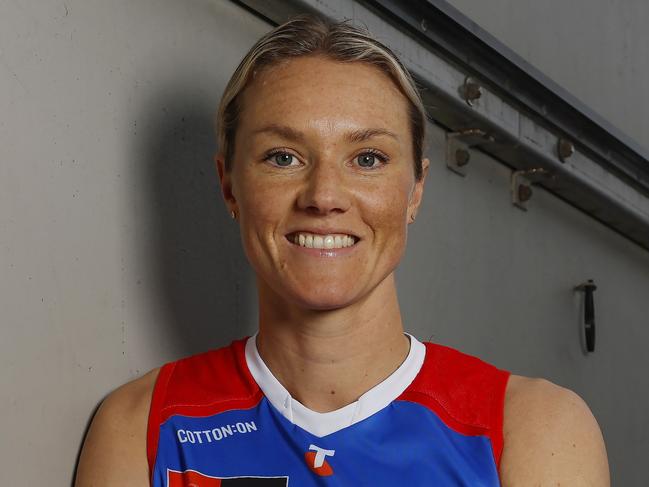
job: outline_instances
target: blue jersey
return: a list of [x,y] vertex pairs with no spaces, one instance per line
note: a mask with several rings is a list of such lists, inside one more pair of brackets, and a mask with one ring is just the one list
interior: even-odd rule
[[175,487],[258,486],[262,487],[361,486],[383,487],[401,485],[412,487],[437,486],[500,486],[498,467],[503,444],[502,429],[505,386],[510,374],[476,358],[437,344],[423,343],[408,334],[411,344],[408,356],[396,371],[353,403],[335,411],[324,413],[312,411],[294,399],[268,369],[257,352],[255,336],[235,341],[229,346],[167,364],[161,368],[153,393],[148,425],[147,448],[152,485],[156,487]]

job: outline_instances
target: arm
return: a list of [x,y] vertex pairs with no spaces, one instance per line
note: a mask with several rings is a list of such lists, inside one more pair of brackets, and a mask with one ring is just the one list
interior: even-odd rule
[[504,426],[504,448],[501,461],[500,472],[503,487],[535,486],[610,487],[610,477],[605,446],[599,426],[585,402],[575,393],[543,379],[535,379],[518,376],[511,376],[506,392]]
[[95,487],[119,485],[126,487],[143,487],[149,485],[149,475],[146,452],[146,438],[148,414],[152,392],[159,369],[155,369],[139,379],[126,384],[111,393],[102,403],[93,420],[85,440],[78,466],[75,487]]

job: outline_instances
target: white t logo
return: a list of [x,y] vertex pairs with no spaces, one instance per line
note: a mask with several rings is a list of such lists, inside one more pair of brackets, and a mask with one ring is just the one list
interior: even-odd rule
[[314,462],[314,468],[320,468],[324,463],[326,456],[334,456],[336,450],[327,450],[319,447],[315,445],[311,444],[308,449],[311,450],[316,451]]

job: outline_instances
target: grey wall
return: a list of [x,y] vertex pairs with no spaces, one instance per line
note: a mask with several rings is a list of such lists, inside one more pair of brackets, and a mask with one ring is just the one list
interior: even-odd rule
[[[546,378],[577,392],[586,400],[599,422],[605,437],[614,486],[649,486],[649,470],[645,459],[649,450],[649,377],[649,358],[645,348],[649,340],[649,253],[538,187],[534,191],[529,211],[523,212],[511,204],[510,193],[511,170],[479,153],[473,154],[469,174],[465,179],[446,169],[443,160],[445,139],[441,130],[431,127],[431,146],[428,153],[433,163],[428,178],[424,206],[411,229],[408,252],[397,274],[404,321],[419,336],[456,347],[519,374]],[[595,280],[596,352],[586,355],[582,352],[583,295],[572,288],[590,278]]]
[[646,149],[649,149],[649,39],[649,3],[645,0],[488,0],[445,0],[590,107],[635,140]]
[[[215,146],[211,123],[223,86],[242,55],[268,26],[245,10],[226,0],[22,1],[0,0],[0,307],[3,316],[0,331],[0,485],[65,485],[71,480],[78,449],[93,409],[109,390],[168,360],[221,345],[255,329],[256,299],[252,277],[240,247],[236,227],[223,209],[212,159]],[[547,377],[580,393],[590,404],[604,430],[616,485],[647,485],[649,480],[645,457],[649,447],[649,382],[643,373],[649,366],[649,355],[642,349],[648,338],[649,253],[537,188],[527,214],[510,205],[508,168],[479,155],[464,179],[448,171],[443,164],[443,132],[432,126],[428,154],[432,161],[423,207],[409,237],[408,251],[397,276],[406,327],[420,337],[454,346],[520,374]],[[585,357],[580,346],[581,297],[571,288],[589,277],[596,280],[597,353]]]
[[254,312],[255,298],[234,225],[223,208],[212,158],[215,148],[212,120],[223,87],[246,49],[269,27],[230,2],[201,0],[47,1],[0,1],[0,307],[2,311],[0,339],[0,485],[65,485],[70,482],[83,433],[95,405],[114,387],[169,359],[219,345],[244,332]]

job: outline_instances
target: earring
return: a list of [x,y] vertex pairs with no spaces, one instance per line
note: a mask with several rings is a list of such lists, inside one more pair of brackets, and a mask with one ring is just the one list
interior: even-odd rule
[[412,215],[411,213],[410,220],[412,222],[414,222],[416,217],[415,216],[414,212]]
[[236,220],[236,214],[234,210],[232,210],[231,213],[230,213],[233,220]]

